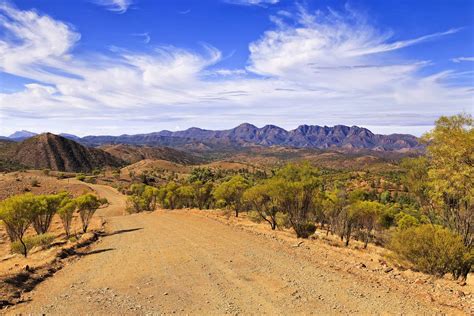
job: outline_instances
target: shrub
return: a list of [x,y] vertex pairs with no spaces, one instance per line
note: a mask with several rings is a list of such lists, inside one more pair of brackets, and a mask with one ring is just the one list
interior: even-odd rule
[[315,230],[315,225],[310,222],[310,218],[315,212],[318,207],[315,202],[315,197],[320,189],[321,179],[318,175],[320,170],[311,167],[308,163],[300,166],[291,164],[280,170],[276,175],[276,179],[272,183],[272,195],[274,196],[277,209],[288,214],[288,219],[298,238],[308,238]]
[[295,230],[297,234],[297,237],[302,238],[307,238],[316,232],[316,225],[312,223],[306,223],[308,222],[305,223],[297,223],[293,225],[293,227]]
[[278,210],[276,200],[276,194],[274,194],[274,186],[272,185],[272,181],[268,180],[261,184],[256,185],[246,190],[243,195],[243,200],[257,213],[256,215],[260,217],[260,220],[263,220],[269,223],[273,231],[276,227],[276,214]]
[[85,181],[86,177],[84,174],[78,174],[77,176],[76,174],[76,179],[80,181]]
[[39,206],[33,219],[33,226],[38,235],[44,234],[48,231],[53,217],[56,213],[62,202],[67,196],[67,193],[63,193],[50,195],[40,195],[35,198],[38,200]]
[[364,248],[367,248],[371,233],[375,226],[380,215],[383,211],[384,207],[381,203],[373,201],[357,201],[348,206],[348,219],[346,225],[346,246],[348,246],[351,235],[354,228],[357,234],[364,239]]
[[[43,234],[34,236],[24,238],[24,244],[28,252],[35,247],[40,247],[44,248],[48,246],[52,243],[55,238],[53,235],[49,234]],[[23,244],[19,241],[16,241],[11,244],[11,252],[14,253],[24,254],[24,248]]]
[[143,211],[152,211],[156,209],[157,198],[159,193],[158,189],[154,188],[154,187],[143,184],[134,184],[130,187],[131,195],[127,201],[127,211],[130,213],[135,213]]
[[403,230],[398,230],[392,237],[389,247],[395,252],[397,259],[403,262],[408,262],[417,270],[438,276],[442,276],[450,271],[455,278],[461,277],[466,277],[470,270],[473,262],[474,256],[472,250],[470,251],[464,246],[462,237],[443,227],[426,224],[407,228]]
[[397,226],[402,230],[409,229],[407,228],[414,227],[420,225],[420,222],[415,217],[405,213],[401,212],[396,216]]
[[261,223],[263,220],[260,214],[256,211],[250,211],[246,213],[248,214],[247,215],[248,219],[252,221],[253,222],[257,223]]
[[64,198],[62,202],[60,207],[58,211],[58,214],[61,219],[66,234],[66,238],[70,236],[70,230],[74,212],[76,210],[77,206],[75,200],[71,200],[70,198]]
[[276,217],[276,224],[278,228],[289,228],[291,227],[291,223],[290,223],[288,214],[281,212],[277,212]]
[[34,187],[38,187],[40,186],[40,182],[36,179],[32,179],[31,182],[31,186]]
[[24,236],[27,230],[30,226],[40,206],[38,200],[33,194],[28,193],[26,194],[13,196],[5,200],[0,203],[0,218],[6,227],[11,239],[15,241],[19,241],[22,246],[22,254],[26,257],[28,253],[28,249],[24,241]]
[[235,212],[235,216],[238,217],[239,211],[241,207],[242,201],[242,197],[245,190],[250,186],[248,182],[245,178],[240,175],[235,175],[227,181],[220,183],[215,189],[213,193],[214,196],[217,201],[224,201],[226,207],[227,207]]
[[88,193],[78,197],[74,200],[79,211],[80,216],[82,223],[82,229],[85,234],[89,225],[90,220],[96,211],[100,206],[104,204],[104,201],[100,199],[95,195],[90,193]]

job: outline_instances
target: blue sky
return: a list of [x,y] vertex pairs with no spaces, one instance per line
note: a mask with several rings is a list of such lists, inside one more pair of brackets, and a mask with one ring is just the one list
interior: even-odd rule
[[405,1],[241,0],[0,0],[0,134],[7,135],[18,129],[71,133],[79,135],[100,134],[145,133],[164,129],[177,130],[195,126],[212,129],[230,128],[247,121],[258,126],[273,124],[291,129],[303,124],[331,125],[340,124],[365,126],[378,133],[402,132],[418,135],[430,129],[437,117],[461,112],[474,113],[474,2],[455,0]]

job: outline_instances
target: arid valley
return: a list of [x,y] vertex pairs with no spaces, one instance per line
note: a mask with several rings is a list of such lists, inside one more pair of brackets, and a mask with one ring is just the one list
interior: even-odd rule
[[204,315],[474,315],[474,0],[0,0],[0,315]]

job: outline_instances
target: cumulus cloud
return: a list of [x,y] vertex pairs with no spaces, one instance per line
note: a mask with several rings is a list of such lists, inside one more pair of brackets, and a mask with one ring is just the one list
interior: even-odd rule
[[0,134],[6,134],[19,127],[41,131],[103,134],[108,133],[114,134],[153,131],[178,125],[183,127],[195,125],[210,128],[225,128],[246,120],[261,125],[272,123],[291,129],[300,124],[354,124],[370,126],[407,126],[415,130],[428,125],[439,115],[469,111],[473,95],[472,87],[448,84],[458,74],[452,71],[423,75],[419,70],[430,67],[431,62],[422,60],[407,60],[395,53],[405,47],[451,34],[453,30],[400,41],[391,41],[391,34],[378,30],[355,12],[308,12],[302,8],[295,12],[278,13],[275,26],[249,45],[250,53],[247,66],[240,69],[227,69],[219,66],[223,58],[221,51],[211,45],[205,45],[197,52],[170,46],[155,47],[147,52],[130,51],[114,47],[109,54],[74,54],[74,48],[81,35],[70,25],[34,11],[22,11],[3,4],[0,13],[0,27],[6,35],[0,41],[0,71],[29,80],[22,90],[11,93],[0,93]]
[[97,5],[103,6],[107,9],[114,12],[121,14],[126,12],[130,6],[131,5],[133,4],[133,0],[93,0]]

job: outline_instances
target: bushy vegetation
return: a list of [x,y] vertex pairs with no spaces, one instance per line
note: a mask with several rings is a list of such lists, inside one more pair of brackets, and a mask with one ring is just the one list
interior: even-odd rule
[[[74,199],[67,192],[63,192],[58,194],[44,195],[36,195],[29,193],[12,196],[0,202],[0,219],[4,224],[12,245],[12,252],[22,253],[26,258],[29,250],[36,246],[44,246],[50,242],[51,235],[47,234],[50,228],[54,214],[58,214],[61,219],[67,238],[70,234],[70,230],[74,212],[78,210],[82,223],[83,232],[86,232],[90,221],[97,208],[107,202],[90,193],[82,195]],[[26,232],[32,225],[38,235],[25,237]]]
[[18,241],[13,242],[11,245],[11,252],[13,253],[24,254],[25,250],[24,247],[26,247],[26,252],[28,252],[35,247],[46,247],[50,245],[53,241],[55,237],[53,235],[49,234],[43,234],[39,235],[31,236],[25,238],[24,240],[24,244],[23,244]]
[[159,190],[151,186],[143,184],[133,184],[130,188],[130,195],[127,201],[127,209],[129,213],[135,213],[145,211],[153,211],[156,207]]
[[457,278],[466,274],[465,270],[474,262],[474,254],[472,250],[469,252],[463,242],[462,237],[446,228],[441,227],[437,225],[425,224],[418,226],[414,226],[404,229],[398,230],[394,235],[389,246],[396,254],[398,259],[407,261],[413,265],[413,267],[420,271],[440,276],[450,272]]
[[[474,202],[473,180],[474,176],[474,139],[471,116],[460,115],[452,117],[442,117],[437,121],[435,129],[423,137],[427,144],[427,155],[406,159],[400,165],[400,170],[375,173],[322,169],[315,168],[306,162],[289,164],[269,172],[242,170],[214,170],[207,168],[195,168],[186,179],[173,173],[166,176],[150,173],[139,176],[134,175],[133,179],[143,184],[131,186],[129,203],[134,211],[153,210],[156,203],[167,209],[196,207],[200,209],[221,208],[234,212],[235,216],[246,211],[252,221],[269,223],[271,229],[291,227],[298,238],[307,238],[318,229],[339,236],[348,247],[351,240],[360,240],[366,249],[371,241],[381,245],[390,245],[400,261],[408,262],[419,270],[438,275],[451,271],[456,277],[465,278],[472,267]],[[437,252],[444,257],[437,260],[435,256]],[[417,241],[408,240],[411,233]],[[423,248],[416,248],[417,243],[423,243]]]
[[[271,170],[215,170],[208,168],[195,168],[187,177],[173,173],[147,172],[137,175],[133,172],[129,174],[133,184],[124,190],[128,195],[128,212],[152,211],[159,205],[166,209],[189,208],[209,209],[214,208],[224,209],[236,216],[246,211],[250,220],[268,223],[272,230],[291,228],[298,238],[308,238],[318,230],[337,236],[347,247],[357,239],[365,249],[372,242],[392,249],[397,260],[418,270],[436,275],[452,273],[455,278],[466,278],[474,261],[474,134],[472,116],[459,115],[451,117],[441,117],[432,131],[422,138],[426,143],[426,155],[403,160],[398,171],[377,172],[319,169],[306,162],[293,163]],[[16,242],[26,257],[29,247],[23,235],[32,224],[38,234],[45,234],[49,229],[53,214],[59,214],[67,236],[69,236],[74,212],[79,211],[84,233],[86,232],[91,218],[97,209],[106,202],[89,193],[74,199],[66,194],[35,196],[29,193],[7,199],[0,204],[0,214],[12,242]],[[120,178],[120,172],[115,172],[116,177]]]
[[86,233],[91,219],[94,214],[99,207],[107,203],[107,200],[103,199],[99,199],[95,194],[87,193],[80,196],[75,199],[75,204],[78,210],[81,219],[82,227],[83,232]]

